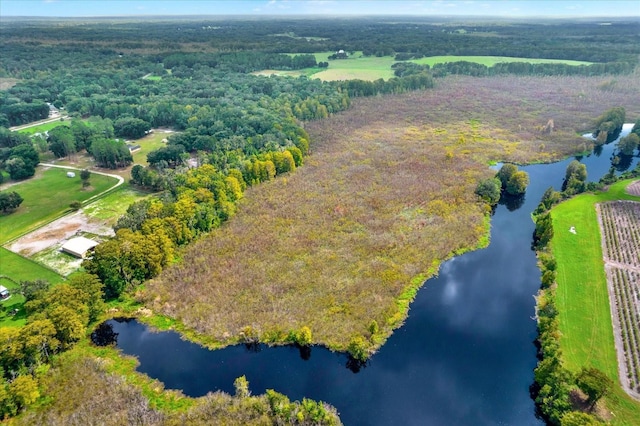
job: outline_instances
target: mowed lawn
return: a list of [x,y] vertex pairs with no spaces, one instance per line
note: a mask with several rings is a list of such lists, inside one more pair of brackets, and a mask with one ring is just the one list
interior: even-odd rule
[[[1,303],[4,308],[4,312],[0,311],[0,327],[5,326],[23,326],[26,320],[26,316],[23,309],[24,297],[16,293],[20,281],[41,279],[49,281],[52,285],[64,281],[61,276],[37,263],[16,254],[0,246],[0,285],[5,286],[12,293],[11,298]],[[10,315],[13,309],[18,309],[18,313],[14,315]]]
[[315,54],[317,62],[324,61],[330,63],[328,68],[312,75],[313,78],[318,78],[325,81],[329,81],[359,79],[369,81],[373,81],[381,78],[385,80],[394,77],[393,70],[391,66],[395,61],[393,57],[389,56],[381,57],[370,56],[368,57],[362,56],[362,52],[356,52],[347,59],[339,59],[328,61],[327,57],[336,52],[324,52]]
[[[598,224],[595,204],[600,202],[623,199],[640,201],[640,197],[633,197],[625,192],[625,188],[631,181],[615,183],[607,192],[580,195],[555,207],[552,211],[554,233],[552,248],[558,264],[557,308],[561,335],[561,345],[565,366],[576,373],[582,366],[598,368],[619,384],[618,371],[606,278],[601,247],[601,237]],[[616,418],[626,424],[622,419],[640,419],[640,403],[634,402],[618,387],[607,400],[609,408],[616,413]],[[576,231],[575,235],[568,231],[573,226]]]
[[169,137],[172,133],[166,133],[162,131],[156,130],[142,138],[136,140],[132,140],[130,143],[134,145],[139,145],[141,149],[132,153],[134,164],[147,165],[147,156],[150,152],[158,149],[166,145],[163,140]]
[[70,203],[74,201],[83,201],[106,190],[113,185],[117,183],[116,179],[101,175],[91,174],[90,181],[91,185],[88,190],[83,190],[78,171],[73,179],[66,176],[66,169],[48,168],[40,175],[10,187],[8,191],[14,191],[20,194],[24,200],[20,207],[14,212],[0,216],[0,244],[3,244],[58,217],[69,210]]
[[32,135],[38,133],[42,133],[53,129],[59,126],[70,126],[71,122],[67,120],[67,121],[56,120],[54,121],[18,130],[19,133],[23,133],[28,135]]

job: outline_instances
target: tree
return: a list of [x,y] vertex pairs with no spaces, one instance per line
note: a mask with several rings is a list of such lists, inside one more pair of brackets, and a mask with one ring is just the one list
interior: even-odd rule
[[5,167],[10,176],[14,180],[20,180],[28,178],[35,174],[35,166],[29,164],[19,157],[12,157],[5,162]]
[[38,388],[37,381],[30,375],[20,375],[11,382],[9,386],[9,390],[18,406],[21,407],[25,407],[35,402],[40,395]]
[[50,283],[45,280],[38,279],[31,281],[20,281],[20,288],[19,292],[24,296],[27,302],[35,299],[41,296],[50,288]]
[[69,206],[71,210],[75,211],[79,210],[82,206],[82,202],[75,200],[77,201],[72,201]]
[[249,384],[245,375],[239,377],[234,380],[235,396],[239,398],[246,398],[250,396]]
[[7,212],[12,211],[16,209],[20,206],[23,201],[23,199],[18,193],[14,191],[10,192],[4,191],[6,192],[0,192],[0,210],[6,213]]
[[72,129],[63,125],[61,125],[49,131],[48,136],[49,149],[53,152],[55,156],[59,158],[71,156],[73,154],[77,151],[75,138]]
[[116,120],[113,125],[114,132],[117,136],[127,138],[133,139],[137,139],[142,138],[151,127],[149,123],[143,120],[138,118],[128,117],[124,117]]
[[588,397],[588,401],[591,405],[592,409],[598,400],[608,393],[613,385],[613,381],[601,371],[593,367],[587,368],[583,367],[576,378],[576,384]]
[[90,322],[96,321],[106,308],[103,298],[104,296],[103,285],[98,276],[86,273],[80,273],[72,276],[69,280],[68,284],[72,287],[77,289],[87,294],[88,297],[86,303],[88,309],[89,321]]
[[496,177],[500,180],[502,189],[506,189],[509,180],[514,173],[518,171],[518,167],[513,164],[507,163],[502,166],[501,169],[497,172]]
[[506,188],[506,192],[512,195],[519,195],[524,194],[529,183],[529,177],[527,173],[523,171],[517,171],[512,174],[507,183]]
[[476,187],[475,194],[481,197],[485,201],[491,205],[497,204],[500,198],[501,188],[501,181],[497,178],[494,177],[481,180]]
[[631,133],[625,137],[621,138],[618,144],[618,149],[620,150],[621,154],[629,156],[633,155],[633,153],[638,147],[640,143],[640,136],[634,133]]
[[91,174],[90,170],[84,169],[80,172],[80,177],[82,181],[82,184],[83,188],[90,186],[90,182],[89,181]]
[[565,195],[570,196],[584,192],[586,187],[587,173],[586,165],[583,164],[576,160],[573,160],[567,167],[562,188]]

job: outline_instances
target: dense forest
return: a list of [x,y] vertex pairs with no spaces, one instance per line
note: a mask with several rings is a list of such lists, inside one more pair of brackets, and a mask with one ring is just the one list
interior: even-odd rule
[[[632,73],[638,64],[640,45],[637,22],[615,21],[613,26],[589,22],[558,22],[542,25],[520,22],[506,25],[441,23],[427,19],[389,20],[383,18],[362,20],[272,20],[257,25],[251,20],[165,20],[138,22],[99,20],[49,22],[45,20],[22,21],[4,20],[0,24],[0,78],[12,82],[10,88],[0,92],[0,179],[22,180],[33,176],[41,157],[64,158],[86,151],[100,168],[121,169],[134,162],[125,140],[138,139],[160,127],[174,130],[164,146],[148,154],[148,165],[135,165],[131,171],[131,185],[157,195],[132,204],[115,225],[116,237],[99,245],[83,266],[85,273],[51,290],[46,282],[23,282],[21,291],[26,298],[27,325],[20,329],[0,329],[0,367],[0,416],[12,416],[39,399],[38,369],[54,355],[78,343],[106,309],[104,301],[117,300],[180,258],[180,249],[230,219],[246,188],[296,170],[313,150],[304,124],[348,109],[354,98],[429,89],[438,84],[437,79],[454,73],[475,76],[510,75],[612,75]],[[363,56],[395,56],[395,78],[328,82],[306,77],[257,76],[251,73],[265,69],[288,70],[331,67],[332,61],[318,62],[313,52],[361,51]],[[431,67],[406,61],[434,55],[488,55],[587,61],[596,64],[584,65],[510,63],[488,66],[460,61]],[[12,127],[49,117],[52,108],[64,111],[66,124],[32,137],[8,130]],[[595,135],[604,143],[621,126],[620,115],[614,111],[597,119]],[[334,415],[308,401],[305,409],[291,406],[291,412],[316,413],[318,422],[335,423]],[[522,193],[527,186],[523,176],[519,184],[502,182],[507,192]],[[302,338],[299,330],[283,340],[308,345],[311,338]],[[500,191],[492,179],[487,190],[494,202]],[[363,362],[369,354],[359,346],[351,354]]]

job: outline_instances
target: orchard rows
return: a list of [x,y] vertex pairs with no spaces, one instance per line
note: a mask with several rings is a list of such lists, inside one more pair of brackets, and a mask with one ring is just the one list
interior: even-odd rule
[[609,293],[612,298],[612,312],[616,336],[617,350],[623,354],[624,363],[621,367],[621,380],[632,393],[640,394],[640,203],[628,201],[616,201],[599,204],[599,210],[604,256],[606,265]]

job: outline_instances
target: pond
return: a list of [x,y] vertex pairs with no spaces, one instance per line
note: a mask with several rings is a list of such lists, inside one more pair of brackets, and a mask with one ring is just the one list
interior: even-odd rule
[[[570,158],[556,164],[523,166],[531,181],[524,198],[498,205],[492,219],[491,242],[487,248],[462,255],[443,263],[438,276],[427,281],[413,302],[405,325],[396,331],[376,355],[364,366],[353,362],[346,356],[316,346],[306,350],[295,347],[238,346],[212,351],[183,340],[174,332],[152,332],[136,320],[110,320],[102,326],[100,335],[114,338],[122,352],[139,357],[139,371],[163,382],[167,388],[180,389],[187,395],[198,396],[217,390],[233,393],[233,380],[242,375],[247,376],[252,394],[260,394],[271,388],[297,401],[305,397],[328,402],[336,407],[345,425],[444,425],[543,425],[543,421],[536,417],[535,408],[530,392],[536,360],[536,323],[534,319],[534,296],[540,287],[540,275],[531,245],[534,226],[530,215],[549,186],[560,189]],[[596,181],[609,170],[615,142],[604,146],[595,153],[578,159],[586,165],[590,180]],[[626,168],[635,167],[639,159],[635,157],[627,162]],[[622,135],[627,134],[631,127],[626,125]],[[625,166],[617,164],[620,172]]]

